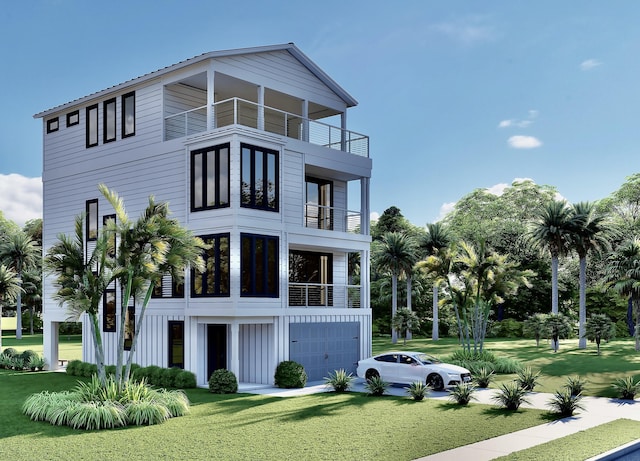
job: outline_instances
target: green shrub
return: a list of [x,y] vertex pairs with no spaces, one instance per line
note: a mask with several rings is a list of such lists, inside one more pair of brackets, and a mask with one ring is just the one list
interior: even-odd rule
[[373,396],[382,396],[386,391],[390,384],[382,379],[380,376],[375,376],[366,381],[365,385],[365,389],[368,391],[368,395]]
[[25,362],[23,358],[19,355],[18,355],[11,358],[10,367],[11,368],[18,371],[23,370],[25,366]]
[[170,368],[166,368],[161,370],[160,377],[160,386],[167,388],[172,388],[176,387],[175,384],[175,378],[182,370],[181,368],[174,367]]
[[132,378],[138,381],[144,380],[143,379],[148,381],[149,376],[147,367],[138,367],[138,368],[132,371]]
[[212,373],[208,382],[210,392],[216,394],[225,394],[236,393],[238,389],[238,382],[234,373],[225,369],[218,369]]
[[115,376],[117,367],[115,366],[117,365],[106,365],[105,368],[105,373],[107,376],[111,375]]
[[149,384],[158,386],[160,385],[162,369],[161,367],[154,365],[150,365],[146,367],[147,369],[147,379],[149,383]]
[[275,386],[282,388],[302,388],[306,385],[307,379],[307,375],[302,365],[294,361],[284,361],[279,363],[276,369],[274,377]]
[[43,370],[45,365],[45,361],[43,357],[37,355],[31,357],[26,365],[27,367],[33,371],[38,370]]
[[16,349],[11,347],[7,347],[2,351],[2,355],[10,357],[14,357],[18,355],[18,353]]
[[512,410],[514,411],[518,409],[522,403],[530,403],[526,398],[526,390],[524,389],[516,383],[504,383],[500,386],[499,391],[493,398],[494,401],[508,410]]
[[415,381],[410,384],[410,386],[405,389],[410,396],[416,401],[422,401],[427,394],[429,393],[430,389],[424,382],[420,381]]
[[506,338],[521,338],[523,335],[523,322],[513,319],[508,318],[498,322],[493,323],[491,326],[489,336],[493,337]]
[[197,385],[196,377],[194,373],[189,371],[183,370],[175,377],[174,384],[175,382],[175,387],[180,389],[195,388]]
[[68,374],[72,376],[80,376],[79,372],[82,361],[80,360],[72,360],[67,363],[66,372]]
[[456,402],[460,405],[467,405],[471,399],[475,399],[474,395],[473,395],[476,389],[475,386],[465,383],[460,383],[453,387],[450,391],[450,399]]
[[512,374],[517,373],[523,369],[522,363],[515,359],[504,357],[499,357],[494,364],[494,371],[498,374]]
[[0,368],[3,369],[10,369],[12,366],[13,361],[13,357],[12,357],[8,355],[0,354]]
[[581,394],[572,394],[569,389],[557,390],[549,402],[549,404],[554,412],[558,414],[562,417],[566,417],[573,416],[574,412],[579,409],[583,410],[585,408],[579,403],[582,398]]
[[333,388],[335,392],[345,392],[349,390],[353,383],[355,379],[351,373],[347,373],[344,369],[339,369],[329,373],[329,376],[324,378],[325,386]]
[[448,361],[459,361],[474,362],[479,361],[495,363],[497,357],[491,352],[486,350],[473,352],[465,349],[459,349],[453,353],[450,357]]
[[621,399],[628,400],[634,400],[637,393],[640,392],[640,381],[636,382],[632,376],[628,376],[617,380],[613,383],[613,386],[616,391]]
[[495,375],[493,370],[486,367],[484,367],[479,369],[476,374],[475,372],[473,377],[477,387],[482,388],[488,388]]
[[528,391],[533,391],[539,380],[540,371],[534,373],[531,367],[526,367],[517,373],[516,382],[523,390]]

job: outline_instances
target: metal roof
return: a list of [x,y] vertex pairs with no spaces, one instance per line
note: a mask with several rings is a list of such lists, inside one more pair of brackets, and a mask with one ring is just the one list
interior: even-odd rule
[[283,44],[208,52],[143,75],[105,89],[57,106],[34,115],[33,118],[43,118],[53,113],[63,110],[67,107],[74,106],[93,99],[102,97],[107,94],[122,90],[133,85],[139,84],[185,67],[210,59],[247,54],[252,54],[284,50],[289,52],[294,57],[312,73],[333,91],[350,107],[357,105],[357,101],[312,61],[298,48],[292,43]]

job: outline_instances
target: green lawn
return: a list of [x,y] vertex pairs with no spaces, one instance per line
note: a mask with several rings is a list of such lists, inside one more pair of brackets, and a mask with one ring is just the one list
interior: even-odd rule
[[[567,376],[579,375],[587,379],[588,383],[584,395],[615,397],[611,384],[617,379],[629,375],[640,378],[640,352],[636,352],[633,338],[615,340],[602,345],[599,357],[594,343],[589,343],[587,349],[582,350],[577,348],[578,339],[560,340],[560,351],[555,354],[546,342],[541,342],[540,347],[536,347],[534,339],[488,339],[485,344],[485,349],[495,354],[520,360],[523,364],[541,372],[540,384],[534,389],[539,392],[554,392],[565,384]],[[388,338],[374,338],[373,343],[374,354],[393,349],[417,350],[426,352],[443,359],[460,347],[455,339],[447,338],[434,342],[429,339],[412,339],[404,346],[401,340],[394,346]],[[515,375],[500,375],[495,382],[512,380]]]
[[483,405],[458,406],[450,403],[431,400],[415,402],[407,398],[389,396],[376,398],[356,393],[339,394],[325,393],[289,398],[241,394],[218,396],[201,389],[187,391],[193,407],[191,414],[152,427],[135,427],[101,432],[76,430],[28,420],[20,411],[21,404],[28,395],[43,390],[57,391],[72,388],[77,379],[58,372],[20,373],[0,371],[0,459],[24,460],[41,459],[178,459],[271,460],[292,459],[317,460],[336,459],[359,460],[409,460],[547,422],[551,417],[543,411],[524,410],[513,413]]
[[[29,349],[41,355],[43,352],[43,334],[28,335],[24,333],[22,339],[18,340],[15,337],[15,332],[10,332],[3,331],[2,340],[2,348],[12,347],[19,351],[23,351]],[[82,352],[81,335],[59,335],[59,358],[69,360],[82,359]]]

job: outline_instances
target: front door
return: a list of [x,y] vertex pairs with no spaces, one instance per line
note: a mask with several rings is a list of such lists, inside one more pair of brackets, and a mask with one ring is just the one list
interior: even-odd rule
[[207,380],[215,370],[223,368],[223,369],[227,369],[227,325],[223,324],[208,324],[207,329]]

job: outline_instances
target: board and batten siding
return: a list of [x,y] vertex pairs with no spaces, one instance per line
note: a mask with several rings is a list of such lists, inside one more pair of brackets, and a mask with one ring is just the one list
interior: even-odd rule
[[240,367],[238,379],[241,382],[246,382],[264,384],[268,384],[272,383],[273,379],[275,356],[273,352],[274,336],[274,329],[272,324],[241,324],[239,330],[240,338],[239,345]]

